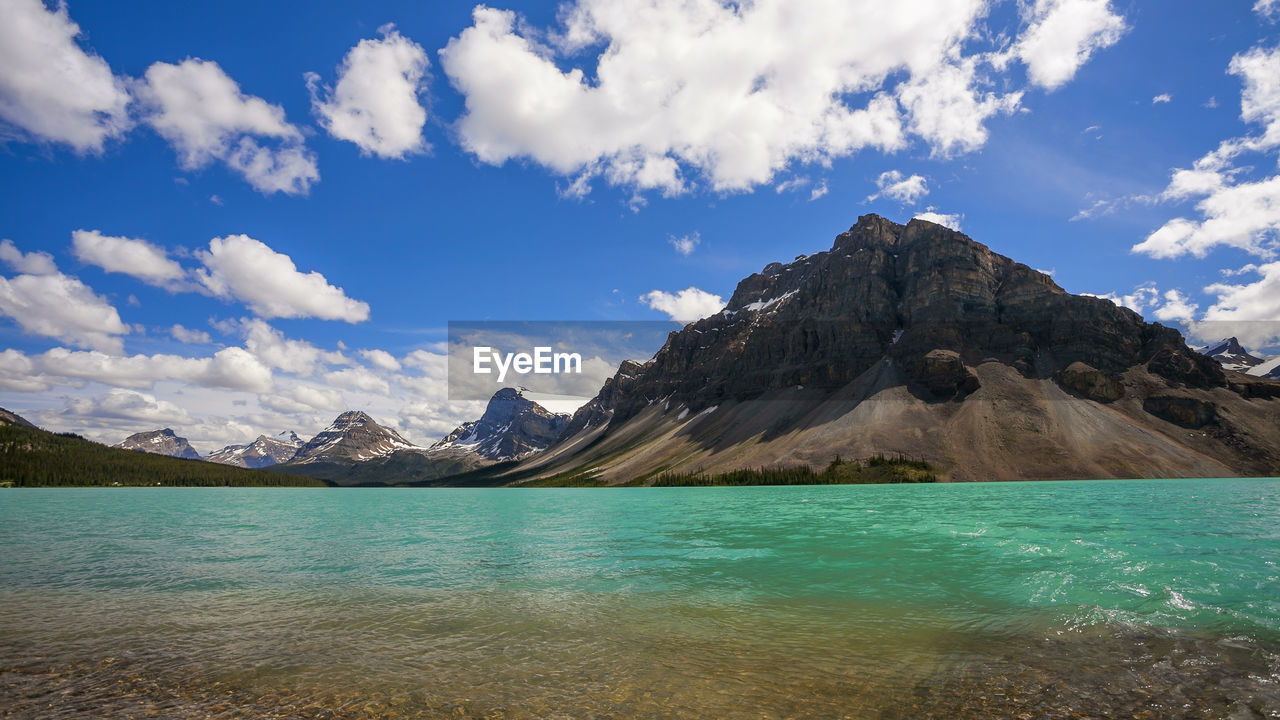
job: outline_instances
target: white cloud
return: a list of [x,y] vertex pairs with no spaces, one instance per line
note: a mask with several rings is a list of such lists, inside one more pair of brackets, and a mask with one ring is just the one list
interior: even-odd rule
[[83,422],[103,419],[124,420],[160,425],[183,424],[193,422],[187,411],[171,402],[159,400],[152,395],[129,390],[111,389],[102,396],[71,398],[63,412],[68,418]]
[[321,365],[346,364],[350,361],[339,352],[325,351],[305,341],[285,338],[282,332],[259,319],[247,319],[241,322],[245,335],[245,349],[267,366],[302,376],[311,376]]
[[1072,79],[1081,66],[1086,63],[1093,53],[1116,43],[1126,30],[1124,19],[1114,13],[1109,0],[1036,0],[1035,4],[1027,8],[1026,19],[1031,25],[1015,45],[1014,52],[1027,66],[1029,78],[1035,83],[1051,91]]
[[1163,294],[1165,302],[1153,312],[1154,317],[1163,322],[1172,322],[1189,323],[1193,322],[1195,315],[1199,308],[1197,304],[1192,303],[1189,298],[1177,290],[1170,290]]
[[948,214],[937,213],[931,208],[924,212],[915,214],[913,219],[920,219],[947,227],[958,232],[961,231],[961,223],[963,219],[963,215],[958,213]]
[[1252,10],[1265,18],[1273,19],[1277,9],[1280,9],[1280,0],[1256,0]]
[[701,241],[700,235],[697,231],[680,237],[673,236],[669,236],[668,241],[679,254],[687,257],[694,251]]
[[982,146],[989,137],[984,122],[993,115],[1014,112],[1020,104],[1021,92],[1002,96],[976,90],[976,59],[971,58],[958,63],[941,63],[929,72],[915,76],[899,88],[899,99],[910,116],[909,128],[914,133],[928,141],[934,156],[949,157],[962,152],[970,152]]
[[1134,289],[1132,293],[1121,295],[1115,292],[1102,294],[1088,293],[1081,293],[1081,295],[1109,300],[1119,306],[1125,307],[1141,314],[1147,308],[1158,304],[1160,294],[1154,283],[1146,283]]
[[51,337],[82,347],[120,353],[124,342],[117,336],[130,333],[130,328],[123,323],[116,309],[103,297],[96,294],[77,278],[55,272],[47,275],[19,275],[13,278],[0,277],[0,314],[11,316],[26,333]]
[[1200,220],[1178,217],[1170,220],[1133,248],[1133,252],[1160,258],[1173,258],[1188,254],[1201,258],[1218,246],[1234,247],[1261,257],[1271,257],[1276,251],[1276,236],[1280,229],[1280,175],[1249,181],[1237,181],[1244,170],[1232,164],[1236,157],[1246,152],[1271,152],[1280,146],[1280,74],[1280,49],[1255,48],[1232,58],[1228,71],[1243,79],[1241,117],[1245,122],[1260,124],[1263,129],[1260,135],[1231,138],[1222,142],[1218,148],[1197,160],[1190,169],[1176,169],[1160,199],[1172,202],[1201,197],[1196,206]]
[[[480,6],[473,13],[473,25],[451,40],[441,54],[442,68],[465,99],[466,111],[457,126],[462,145],[484,162],[497,165],[525,157],[559,174],[577,177],[570,186],[582,194],[593,176],[635,191],[684,192],[701,179],[716,191],[750,190],[793,163],[828,162],[867,147],[891,151],[907,146],[909,131],[926,141],[937,156],[976,149],[986,139],[985,119],[1016,108],[1020,94],[1000,96],[985,90],[987,78],[977,71],[986,55],[962,55],[990,6],[981,0],[904,0],[895,4],[825,0],[801,3],[776,0],[729,4],[678,0],[577,0],[562,8],[563,25],[550,32],[525,27],[512,12]],[[1073,46],[1073,71],[1089,52]],[[1079,42],[1098,42],[1091,34]]]
[[309,385],[299,385],[283,389],[276,394],[259,397],[259,402],[265,407],[283,413],[293,413],[310,412],[315,410],[339,412],[345,409],[347,405],[343,395],[336,390]]
[[82,262],[100,267],[107,272],[120,273],[134,277],[148,284],[172,290],[188,289],[192,286],[186,281],[187,273],[177,262],[169,258],[165,250],[144,240],[103,235],[100,231],[77,230],[72,233],[74,254]]
[[38,252],[24,253],[17,248],[11,240],[4,239],[0,241],[0,261],[4,262],[20,273],[31,275],[49,275],[57,273],[56,265],[51,255],[45,252]]
[[[184,169],[198,170],[217,160],[243,175],[254,188],[264,193],[305,194],[319,177],[314,155],[304,147],[301,131],[286,121],[283,109],[260,98],[243,94],[239,85],[214,62],[190,58],[176,65],[160,62],[148,67],[144,79],[135,83],[135,95],[144,108],[143,119],[173,146]],[[260,137],[277,143],[276,150],[259,144]]]
[[827,182],[825,179],[811,190],[809,199],[811,202],[820,198],[828,194],[829,190]]
[[152,388],[158,381],[175,380],[202,387],[259,392],[269,392],[273,387],[273,378],[270,369],[240,347],[223,348],[211,356],[191,358],[170,354],[119,356],[97,351],[73,351],[59,346],[38,355],[27,356],[20,354],[8,356],[0,364],[0,373],[6,368],[26,364],[28,372],[46,384],[78,384],[82,381],[91,381],[119,387],[138,389]]
[[220,297],[242,301],[256,314],[264,318],[291,318],[310,317],[354,323],[366,320],[369,315],[369,304],[348,298],[342,288],[333,286],[319,272],[301,273],[288,255],[276,252],[262,242],[244,235],[233,235],[211,240],[208,250],[197,251],[196,255],[204,265],[204,269],[196,271],[197,278],[211,292]]
[[1163,93],[1153,97],[1152,102],[1154,104],[1166,104],[1172,102],[1172,96],[1167,93]]
[[396,371],[401,371],[401,364],[389,352],[379,349],[363,349],[359,351],[359,355],[372,365],[383,370]]
[[677,322],[686,324],[719,312],[725,305],[722,297],[691,286],[674,294],[659,290],[653,290],[641,296],[640,301],[651,308],[665,313]]
[[306,76],[313,107],[322,125],[333,137],[355,143],[364,153],[386,158],[403,158],[407,154],[421,152],[428,148],[421,134],[428,116],[419,99],[430,62],[422,47],[400,34],[389,25],[380,29],[383,39],[364,39],[349,51],[339,69],[339,80],[334,88],[325,90],[326,99],[318,94],[319,76],[311,73]]
[[1247,347],[1266,347],[1280,342],[1280,262],[1272,262],[1258,266],[1252,270],[1261,276],[1256,282],[1240,284],[1218,283],[1205,288],[1206,293],[1216,296],[1216,302],[1206,310],[1201,323],[1207,329],[1202,332],[1237,336]]
[[37,371],[35,363],[26,354],[14,349],[7,349],[0,352],[0,389],[22,392],[42,392],[50,389],[56,382],[56,378],[50,378]]
[[891,170],[880,174],[875,183],[880,191],[867,197],[868,202],[884,197],[905,204],[912,204],[929,194],[926,180],[923,176],[916,174],[906,177],[899,170]]
[[387,381],[363,366],[330,372],[324,375],[325,381],[334,386],[373,393],[380,395],[390,395],[390,387]]
[[208,333],[204,331],[189,329],[179,324],[175,324],[170,329],[170,335],[179,342],[197,344],[212,344],[212,339]]
[[80,33],[79,26],[70,18],[66,5],[60,2],[51,10],[40,0],[0,0],[0,15],[5,19],[0,25],[0,119],[36,138],[69,144],[79,152],[100,152],[107,140],[124,135],[130,124],[127,111],[129,96],[123,82],[114,76],[108,63],[99,56],[85,52],[74,40]]

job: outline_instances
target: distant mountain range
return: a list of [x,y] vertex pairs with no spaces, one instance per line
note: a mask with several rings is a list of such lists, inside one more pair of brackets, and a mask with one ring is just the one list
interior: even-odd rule
[[[919,219],[903,225],[869,214],[836,238],[831,250],[768,266],[741,281],[724,309],[673,334],[648,363],[624,362],[594,397],[571,416],[552,414],[515,389],[496,392],[479,419],[463,424],[430,447],[417,446],[361,411],[347,411],[307,443],[290,432],[217,451],[210,461],[312,476],[333,484],[644,484],[672,474],[715,474],[755,468],[825,468],[833,459],[899,455],[927,462],[948,480],[986,480],[1264,475],[1280,475],[1280,359],[1265,360],[1248,353],[1234,337],[1193,351],[1176,330],[1152,323],[1108,300],[1068,294],[1046,275],[1003,256],[957,232]],[[167,429],[132,436],[120,446],[191,458],[190,444]]]
[[261,435],[251,443],[243,445],[230,445],[209,455],[206,459],[213,462],[249,468],[263,468],[289,461],[305,443],[292,431],[284,431],[273,437]]
[[[227,446],[205,458],[213,462],[251,468],[271,468],[275,471],[308,475],[341,484],[377,484],[408,479],[424,483],[497,463],[521,459],[544,449],[559,437],[570,420],[568,415],[551,413],[525,396],[523,390],[504,388],[493,395],[480,419],[463,424],[431,447],[417,446],[361,411],[348,411],[339,415],[332,424],[305,443],[290,430],[271,437],[262,434],[251,444]],[[116,447],[178,457],[200,458],[185,439],[166,429],[134,434]]]

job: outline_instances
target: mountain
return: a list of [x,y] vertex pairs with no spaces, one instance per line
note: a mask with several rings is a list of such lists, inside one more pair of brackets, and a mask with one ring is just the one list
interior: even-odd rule
[[1225,369],[1243,372],[1247,372],[1252,368],[1265,363],[1264,359],[1249,354],[1239,343],[1237,338],[1232,337],[1198,349],[1197,351],[1218,361]]
[[200,460],[201,456],[191,447],[186,438],[177,436],[171,428],[133,434],[120,443],[112,447],[123,449],[133,450],[179,458]]
[[294,464],[325,462],[353,463],[367,461],[386,456],[400,450],[413,450],[422,449],[406,440],[393,429],[381,426],[363,411],[346,411],[341,414],[325,429],[299,448],[290,462]]
[[283,474],[272,474],[189,459],[183,459],[105,446],[68,433],[57,434],[18,423],[0,422],[0,487],[81,486],[324,486],[323,482],[314,478]]
[[543,450],[557,440],[568,424],[571,416],[551,413],[535,402],[525,397],[523,389],[502,388],[490,400],[480,420],[464,423],[429,449],[436,451],[453,448],[468,451],[488,460],[498,461],[515,460]]
[[389,429],[379,425],[363,413],[345,412],[327,429],[301,448],[292,460],[270,469],[309,475],[340,485],[453,484],[447,478],[528,456],[547,447],[559,437],[569,422],[569,416],[553,414],[523,395],[523,391],[503,388],[491,398],[481,418],[463,424],[431,447],[414,446]]
[[230,445],[209,455],[206,459],[212,462],[249,468],[261,468],[289,461],[305,443],[293,431],[285,431],[273,437],[261,435],[253,442],[245,445]]
[[1248,370],[1247,374],[1254,376],[1275,379],[1280,379],[1280,357],[1275,357],[1264,361]]
[[577,411],[561,439],[547,450],[489,476],[492,483],[575,477],[612,483],[653,481],[661,472],[724,472],[763,467],[825,467],[834,457],[857,458],[899,454],[928,461],[948,480],[987,480],[1264,475],[1280,473],[1280,383],[1224,371],[1217,362],[1188,348],[1181,334],[1104,299],[1069,294],[1044,275],[943,226],[916,219],[904,226],[869,214],[836,238],[832,249],[786,263],[774,263],[741,281],[724,310],[672,334],[648,363],[624,363],[595,398]]
[[36,426],[20,416],[10,411],[0,408],[0,425],[16,425],[29,428],[35,428]]

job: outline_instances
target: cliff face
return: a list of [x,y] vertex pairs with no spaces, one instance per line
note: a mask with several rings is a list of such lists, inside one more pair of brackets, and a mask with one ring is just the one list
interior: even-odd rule
[[[1268,388],[1226,373],[1215,360],[1188,349],[1180,334],[1105,300],[1068,294],[1047,277],[945,227],[915,219],[904,226],[870,214],[837,238],[831,250],[770,265],[740,282],[724,311],[672,333],[663,348],[646,365],[627,364],[571,421],[559,444],[528,466],[550,472],[597,466],[608,480],[664,469],[729,469],[751,465],[822,464],[838,453],[906,452],[933,460],[959,478],[1050,477],[1248,473],[1279,467],[1275,403]],[[1181,400],[1149,400],[1153,396],[1187,398],[1213,406],[1209,444],[1179,436],[1185,417],[1208,418]],[[1017,452],[1052,449],[1049,457],[1017,459]],[[1117,425],[1112,443],[1095,431]]]

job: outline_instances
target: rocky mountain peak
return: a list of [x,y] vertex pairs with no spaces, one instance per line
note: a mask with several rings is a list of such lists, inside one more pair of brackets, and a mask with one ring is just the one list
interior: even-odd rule
[[284,431],[275,436],[260,435],[251,443],[243,445],[231,445],[209,455],[207,459],[212,462],[250,468],[263,468],[289,461],[305,443],[293,431]]
[[10,424],[17,425],[21,427],[35,428],[36,426],[17,414],[7,410],[0,408],[0,425],[6,425]]
[[1251,354],[1241,345],[1236,337],[1231,337],[1198,349],[1199,353],[1217,360],[1225,369],[1241,372],[1249,372],[1252,368],[1262,365],[1266,360]]
[[557,439],[568,425],[569,416],[552,413],[524,395],[523,390],[504,388],[492,395],[480,420],[464,423],[430,448],[435,451],[453,448],[467,450],[490,460],[503,460],[516,459],[545,448]]
[[189,459],[201,459],[200,455],[191,446],[186,438],[178,436],[171,428],[164,428],[159,430],[136,433],[130,436],[114,447]]
[[[1046,275],[998,254],[957,231],[920,219],[901,225],[876,215],[864,215],[847,231],[837,236],[830,251],[800,256],[790,263],[773,263],[739,283],[725,309],[676,331],[648,364],[621,372],[574,416],[567,436],[588,426],[624,421],[658,399],[697,410],[729,400],[743,400],[786,388],[834,389],[843,387],[879,363],[889,363],[912,392],[929,401],[959,400],[979,387],[972,367],[991,360],[1010,366],[1027,379],[1053,377],[1075,364],[1106,377],[1152,359],[1154,371],[1181,385],[1218,388],[1227,384],[1218,365],[1189,350],[1176,330],[1145,323],[1140,316],[1109,301],[1068,294]],[[1088,387],[1111,387],[1106,381],[1089,379]]]
[[363,461],[385,456],[402,449],[419,449],[392,429],[382,426],[363,411],[351,410],[342,413],[324,430],[299,448],[293,458],[294,462],[313,462],[321,460],[346,462]]

